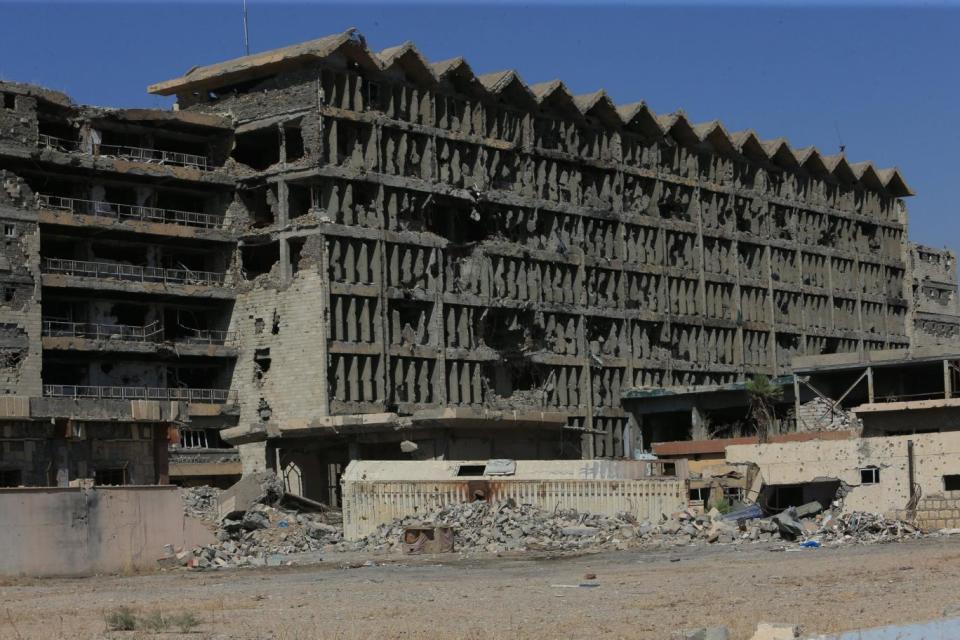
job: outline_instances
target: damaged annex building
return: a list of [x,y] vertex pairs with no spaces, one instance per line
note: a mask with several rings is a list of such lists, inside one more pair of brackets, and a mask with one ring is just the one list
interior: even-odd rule
[[431,64],[409,43],[375,53],[354,30],[206,67],[149,87],[151,94],[177,97],[173,111],[78,107],[60,93],[13,83],[0,83],[0,213],[4,226],[2,330],[0,484],[55,484],[93,475],[117,482],[167,482],[176,466],[183,480],[271,469],[283,475],[291,491],[337,505],[341,471],[353,459],[622,458],[641,448],[642,432],[621,402],[626,389],[731,384],[755,374],[786,374],[795,355],[853,353],[954,340],[959,326],[953,255],[909,244],[904,198],[912,193],[899,171],[725,129],[718,121],[694,125],[682,112],[658,116],[642,103],[617,106],[604,91],[575,97],[560,80],[528,86],[513,70],[477,75],[462,57]]

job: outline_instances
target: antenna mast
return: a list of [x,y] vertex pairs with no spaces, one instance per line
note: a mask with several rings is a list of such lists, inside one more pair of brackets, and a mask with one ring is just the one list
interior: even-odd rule
[[248,26],[247,0],[243,0],[243,19],[244,41],[245,55],[249,55],[250,53],[249,41]]

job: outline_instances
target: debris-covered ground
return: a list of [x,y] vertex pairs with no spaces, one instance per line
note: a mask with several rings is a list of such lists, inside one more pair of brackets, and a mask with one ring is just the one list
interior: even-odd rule
[[313,554],[313,559],[344,552],[401,553],[404,527],[411,525],[449,525],[454,531],[454,550],[461,554],[519,552],[567,552],[670,547],[693,545],[780,542],[785,545],[811,547],[888,542],[920,537],[924,534],[906,522],[888,520],[871,514],[822,512],[819,503],[805,504],[768,518],[759,517],[756,508],[725,514],[713,510],[705,515],[682,511],[658,522],[641,522],[625,512],[612,517],[566,510],[543,512],[527,504],[477,502],[454,505],[420,517],[410,517],[380,526],[374,533],[359,541],[344,541],[337,512],[309,513],[283,505],[282,491],[265,490],[261,500],[245,511],[221,519],[217,514],[217,490],[206,487],[184,490],[185,510],[209,522],[216,530],[217,543],[181,553],[179,564],[198,569],[275,565],[298,561],[297,554]]
[[[956,614],[960,589],[960,536],[908,540],[900,544],[844,545],[812,549],[777,542],[735,545],[705,544],[576,555],[555,555],[547,561],[545,553],[424,556],[380,555],[375,562],[364,566],[363,555],[345,553],[311,566],[247,569],[240,571],[167,571],[144,575],[0,582],[0,638],[39,640],[162,638],[166,640],[435,640],[529,640],[547,638],[598,640],[669,640],[676,630],[725,625],[732,640],[750,639],[760,621],[803,624],[805,635],[924,620]],[[124,632],[106,633],[105,616],[126,605],[138,616],[189,610],[200,622],[189,634]]]

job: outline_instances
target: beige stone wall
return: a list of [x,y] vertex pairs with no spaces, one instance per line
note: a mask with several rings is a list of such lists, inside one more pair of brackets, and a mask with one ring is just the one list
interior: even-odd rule
[[[236,332],[241,349],[233,375],[232,388],[237,390],[241,410],[240,425],[246,425],[294,423],[328,415],[328,404],[326,400],[326,379],[327,363],[324,279],[314,270],[306,270],[294,275],[286,287],[259,285],[238,296],[231,327]],[[269,407],[269,420],[263,420],[261,414],[261,398]],[[265,371],[264,362],[269,357],[269,368]]]
[[[923,496],[933,501],[944,494],[943,475],[960,473],[960,432],[908,436],[880,437],[833,441],[819,440],[804,442],[758,445],[732,445],[726,448],[727,461],[733,463],[757,463],[766,486],[802,483],[825,479],[839,479],[851,488],[844,502],[844,510],[888,513],[906,509],[910,496],[908,474],[908,440],[914,443],[914,478]],[[880,474],[879,484],[862,485],[860,469],[876,465]],[[950,511],[951,507],[943,506],[943,512]],[[924,513],[924,519],[929,520],[931,514]]]
[[43,576],[64,575],[77,576],[155,568],[157,558],[164,556],[164,545],[187,548],[211,542],[214,538],[202,523],[184,516],[179,490],[174,487],[141,487],[124,487],[17,489],[0,489],[0,546],[4,551],[0,556],[0,576]]
[[914,519],[918,525],[927,530],[935,530],[945,528],[960,528],[960,491],[946,491],[939,495],[923,498],[919,501],[913,514],[903,510],[896,510],[896,516],[901,519]]

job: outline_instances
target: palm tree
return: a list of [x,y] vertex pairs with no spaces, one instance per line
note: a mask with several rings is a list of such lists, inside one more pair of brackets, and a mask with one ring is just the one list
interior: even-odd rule
[[775,423],[775,403],[782,399],[783,391],[781,387],[773,383],[767,375],[758,374],[747,380],[745,387],[750,399],[750,413],[754,421],[759,443],[767,442]]

